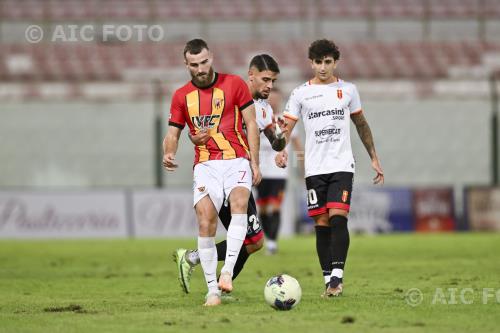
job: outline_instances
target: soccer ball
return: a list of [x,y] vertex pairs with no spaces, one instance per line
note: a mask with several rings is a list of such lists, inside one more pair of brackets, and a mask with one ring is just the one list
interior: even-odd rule
[[286,274],[282,274],[280,275],[274,276],[267,281],[264,290],[264,296],[267,303],[272,307],[278,310],[289,310],[295,307],[300,302],[301,296],[301,287],[296,279]]

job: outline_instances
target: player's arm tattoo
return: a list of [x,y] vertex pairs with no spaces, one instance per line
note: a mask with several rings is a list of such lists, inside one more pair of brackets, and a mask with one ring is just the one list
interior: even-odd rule
[[359,136],[367,151],[371,159],[375,158],[376,154],[373,137],[370,128],[366,119],[363,114],[363,112],[358,113],[353,115],[352,114],[351,119],[355,125]]
[[267,137],[272,146],[272,149],[276,151],[280,151],[284,149],[286,145],[286,138],[283,136],[282,138],[278,138],[275,134],[274,129],[273,131],[273,126],[268,126],[264,131],[265,136]]

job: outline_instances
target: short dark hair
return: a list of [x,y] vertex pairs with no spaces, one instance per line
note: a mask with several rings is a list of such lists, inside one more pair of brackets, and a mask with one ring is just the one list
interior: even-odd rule
[[185,58],[187,52],[191,54],[199,54],[204,49],[210,50],[209,49],[207,44],[204,40],[200,39],[192,39],[186,43],[183,54]]
[[332,56],[335,61],[336,61],[340,58],[340,54],[339,50],[337,46],[333,41],[325,39],[320,39],[313,42],[310,46],[308,52],[308,56],[310,60],[314,60],[318,59],[320,60],[328,56]]
[[278,64],[273,57],[267,54],[261,54],[253,57],[250,63],[249,68],[254,67],[260,72],[267,70],[268,70],[275,73],[280,73],[279,67]]

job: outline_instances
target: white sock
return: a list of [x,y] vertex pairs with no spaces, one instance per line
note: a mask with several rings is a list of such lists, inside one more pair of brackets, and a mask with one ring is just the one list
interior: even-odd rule
[[333,268],[331,275],[329,276],[333,277],[334,276],[339,278],[343,278],[343,270],[341,269],[335,268],[334,270]]
[[232,277],[234,267],[247,232],[247,214],[232,214],[231,221],[227,233],[227,246],[225,263],[220,272],[229,272]]
[[217,252],[215,244],[215,237],[204,237],[198,236],[198,249],[199,257],[206,281],[209,292],[216,292],[218,289],[218,284],[216,275],[217,269]]
[[267,249],[271,251],[276,250],[277,248],[277,242],[273,240],[266,239]]

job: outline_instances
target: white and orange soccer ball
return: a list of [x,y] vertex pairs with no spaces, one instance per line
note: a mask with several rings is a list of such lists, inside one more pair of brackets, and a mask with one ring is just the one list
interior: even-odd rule
[[302,291],[299,282],[294,278],[286,274],[282,274],[271,277],[267,282],[264,289],[264,296],[267,303],[272,307],[278,310],[290,310],[298,305],[301,299]]

